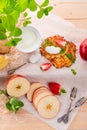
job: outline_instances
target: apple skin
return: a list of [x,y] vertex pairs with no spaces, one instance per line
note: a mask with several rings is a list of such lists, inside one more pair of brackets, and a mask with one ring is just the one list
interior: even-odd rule
[[[20,96],[25,95],[29,90],[30,89],[30,83],[29,80],[27,80],[27,78],[25,76],[17,74],[10,77],[9,79],[6,86],[7,92],[10,96],[20,97]],[[13,89],[15,88],[15,82],[18,82],[18,85],[19,83],[23,83],[21,81],[18,81],[18,79],[20,79],[23,80],[23,82],[25,82],[25,85],[24,86],[22,86],[22,89],[21,89],[23,92],[20,91],[20,92],[19,91],[18,92],[16,90]],[[24,89],[25,86],[25,89]],[[17,80],[16,79],[17,79]],[[17,84],[16,84],[17,85]],[[13,87],[13,88],[12,88]]]
[[87,61],[87,39],[85,39],[80,45],[79,49],[80,55],[83,60]]
[[22,75],[16,74],[17,75],[12,75],[9,80],[8,79],[7,85],[8,87],[8,83],[12,80],[19,77],[23,77],[26,78]]

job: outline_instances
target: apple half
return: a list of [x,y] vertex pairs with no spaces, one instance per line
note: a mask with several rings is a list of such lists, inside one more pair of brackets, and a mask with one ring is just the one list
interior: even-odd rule
[[19,97],[25,94],[29,91],[30,87],[30,83],[28,79],[27,81],[27,78],[21,75],[13,75],[9,80],[7,84],[7,93],[11,96]]

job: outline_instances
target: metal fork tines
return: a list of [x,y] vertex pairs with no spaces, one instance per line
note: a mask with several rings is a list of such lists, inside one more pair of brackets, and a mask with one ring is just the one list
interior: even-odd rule
[[76,97],[77,92],[77,88],[75,87],[73,87],[70,94],[70,102],[71,100],[67,113],[65,114],[61,117],[56,120],[59,122],[64,121],[62,122],[67,123],[69,119],[69,112],[71,108],[72,104],[72,103]]

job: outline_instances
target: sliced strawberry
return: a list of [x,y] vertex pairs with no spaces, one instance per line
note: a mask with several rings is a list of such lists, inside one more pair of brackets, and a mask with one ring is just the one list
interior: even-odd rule
[[49,82],[48,85],[52,93],[56,95],[60,95],[62,93],[66,93],[66,90],[62,88],[60,84],[55,82]]
[[40,68],[41,70],[46,71],[47,70],[52,66],[51,63],[45,63],[41,65]]
[[66,41],[65,40],[61,40],[55,39],[54,42],[60,47],[64,47],[66,43]]
[[66,40],[62,37],[56,35],[54,36],[53,37],[53,41],[60,47],[64,47],[66,43]]

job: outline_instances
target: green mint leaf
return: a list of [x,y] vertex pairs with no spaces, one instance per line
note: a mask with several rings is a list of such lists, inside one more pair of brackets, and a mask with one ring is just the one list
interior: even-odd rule
[[20,28],[16,27],[11,33],[10,36],[20,36],[22,34],[22,30]]
[[5,5],[4,9],[3,9],[6,14],[10,14],[14,9],[16,4],[16,0],[8,0],[6,5]]
[[[24,12],[28,7],[28,0],[17,0],[16,9],[18,9],[19,8],[21,12]],[[32,1],[33,0],[31,0],[31,1]]]
[[28,8],[32,11],[36,11],[37,9],[37,2],[36,4],[35,0],[28,0]]
[[6,108],[10,111],[14,110],[12,108],[12,106],[8,101],[6,104]]
[[0,0],[0,11],[2,11],[5,7],[7,4],[7,0]]
[[16,112],[22,107],[24,106],[24,103],[17,98],[16,97],[12,97],[9,101],[10,102],[6,103],[6,106],[8,110]]
[[54,8],[51,6],[48,7],[44,9],[44,14],[46,15],[50,14],[48,13]]
[[5,44],[7,46],[15,46],[19,43],[18,42],[22,40],[22,38],[14,38],[12,39]]
[[49,4],[49,0],[45,0],[40,6],[41,7],[45,7]]
[[18,9],[16,10],[15,10],[11,13],[11,17],[12,15],[15,22],[16,23],[18,23],[18,19],[20,15],[20,10]]
[[15,97],[14,97],[10,99],[9,103],[15,106],[17,106],[21,107],[25,104],[17,98]]
[[6,40],[7,38],[6,34],[4,32],[0,32],[0,40]]
[[77,73],[75,69],[71,69],[72,74],[74,75],[78,74]]
[[14,19],[11,15],[7,15],[2,17],[2,21],[4,28],[5,28],[9,31],[14,29],[15,27],[15,23]]
[[0,94],[3,94],[7,96],[8,97],[9,96],[7,92],[7,90],[0,90]]
[[26,12],[24,12],[23,16],[26,17],[28,16],[28,13]]
[[2,21],[0,18],[0,23],[1,25]]
[[24,28],[25,27],[29,24],[31,24],[31,21],[24,21],[23,24]]
[[40,11],[37,12],[37,16],[39,19],[43,17],[44,11],[45,10],[41,8]]
[[0,23],[0,32],[4,32],[5,34],[6,30],[5,28],[4,28],[2,23]]

